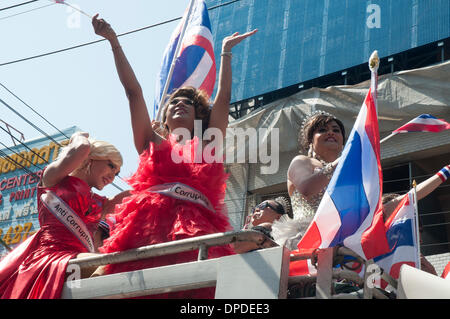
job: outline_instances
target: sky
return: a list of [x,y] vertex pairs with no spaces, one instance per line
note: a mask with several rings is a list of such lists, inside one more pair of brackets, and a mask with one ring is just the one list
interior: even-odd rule
[[[134,147],[128,103],[126,96],[116,73],[112,52],[109,43],[105,41],[99,43],[47,56],[11,64],[0,66],[0,82],[34,109],[60,130],[75,126],[89,133],[91,137],[112,143],[119,149],[124,158],[124,164],[119,175],[124,178],[130,176],[138,167],[138,154]],[[42,0],[6,10],[2,9],[28,0],[8,0],[0,2],[0,64],[49,52],[101,39],[93,31],[90,18],[62,4],[54,4],[49,0]],[[98,14],[111,24],[116,33],[120,34],[176,18],[181,17],[190,0],[69,0],[68,3],[79,8],[90,16]],[[176,21],[120,37],[119,39],[142,87],[150,115],[153,102],[155,85],[163,54],[170,37],[178,22]],[[53,134],[58,132],[0,86],[0,98],[48,134]],[[22,132],[27,140],[43,136],[39,132],[0,103],[0,118]],[[97,194],[112,196],[120,191],[110,184]],[[13,145],[11,138],[2,130],[0,134],[0,141],[9,146]],[[120,179],[116,177],[115,184],[124,189],[130,188]]]

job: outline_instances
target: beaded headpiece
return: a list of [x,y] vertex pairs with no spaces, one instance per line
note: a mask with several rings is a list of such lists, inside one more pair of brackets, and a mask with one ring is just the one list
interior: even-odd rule
[[274,199],[274,201],[278,203],[283,207],[285,214],[292,218],[292,208],[290,202],[287,198],[283,196],[280,196]]

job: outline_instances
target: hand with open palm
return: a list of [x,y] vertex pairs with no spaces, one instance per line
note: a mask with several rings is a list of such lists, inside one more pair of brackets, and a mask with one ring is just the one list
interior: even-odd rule
[[245,39],[251,36],[257,32],[259,30],[255,29],[254,30],[247,32],[243,34],[239,34],[239,32],[236,32],[233,34],[224,38],[222,44],[222,52],[231,52],[231,49]]

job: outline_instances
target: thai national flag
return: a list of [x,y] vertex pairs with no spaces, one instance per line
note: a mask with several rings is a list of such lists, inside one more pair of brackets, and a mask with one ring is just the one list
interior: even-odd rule
[[[413,192],[412,190],[406,194],[395,210],[386,222],[385,225],[387,230],[386,235],[390,248],[390,252],[384,255],[374,258],[374,262],[385,271],[389,273],[394,279],[398,279],[401,265],[406,264],[413,267],[419,268],[418,244],[415,219],[415,206]],[[383,289],[388,284],[382,281],[381,286]]]
[[[289,276],[300,276],[315,275],[317,274],[317,270],[313,264],[312,265],[311,259],[302,259],[304,260],[291,261],[289,265]],[[292,251],[291,254],[294,255],[296,254],[296,251]]]
[[312,222],[298,245],[299,251],[307,252],[317,248],[327,248],[342,244],[355,252],[367,260],[386,253],[389,251],[383,220],[381,200],[382,190],[382,173],[380,161],[380,154],[379,133],[376,106],[371,87],[367,95],[345,146],[337,167],[323,197]]
[[[155,99],[153,113],[153,119],[155,119],[159,108],[164,101],[161,101],[165,85],[169,75],[173,59],[176,59],[175,65],[167,92],[168,95],[175,89],[185,86],[192,86],[204,90],[210,97],[214,88],[216,77],[216,67],[213,45],[213,39],[207,7],[203,0],[192,0],[194,1],[191,13],[189,17],[187,11],[172,35],[169,43],[165,51],[160,72],[157,79],[155,94]],[[183,25],[186,21],[187,24],[184,35],[180,40]],[[177,58],[175,56],[177,45],[181,40],[181,45]]]
[[437,119],[437,118],[428,114],[422,114],[399,128],[393,131],[393,133],[419,132],[440,132],[445,130],[450,129],[450,124],[445,121],[441,119]]

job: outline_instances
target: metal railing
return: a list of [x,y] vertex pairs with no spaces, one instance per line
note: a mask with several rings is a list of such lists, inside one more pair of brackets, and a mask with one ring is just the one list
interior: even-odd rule
[[70,260],[68,265],[77,265],[81,268],[96,267],[109,264],[114,264],[123,262],[140,260],[149,258],[199,249],[198,260],[205,260],[208,256],[208,248],[214,246],[218,246],[241,242],[253,242],[261,249],[265,243],[269,243],[273,246],[277,246],[274,242],[263,234],[259,232],[250,230],[243,231],[219,233],[201,236],[169,242],[141,247],[125,251],[80,258]]
[[[373,260],[366,260],[350,249],[339,245],[338,247],[319,250],[309,253],[291,255],[290,261],[307,260],[313,260],[318,273],[299,276],[293,276],[289,277],[289,284],[294,284],[299,283],[308,284],[315,283],[318,289],[316,291],[316,298],[360,298],[357,294],[344,296],[342,295],[333,295],[332,284],[333,280],[352,282],[361,287],[362,287],[362,298],[367,299],[373,298],[380,299],[387,299],[388,297],[382,293],[380,288],[368,286],[369,275],[373,274],[372,269],[368,271],[370,264],[373,264]],[[356,263],[364,267],[364,275],[362,278],[356,271],[333,268],[333,265],[341,263],[342,265],[343,257],[353,257]],[[396,290],[398,285],[397,280],[393,278],[381,268],[379,268],[380,272],[379,275],[382,280],[387,281],[385,282]]]
[[[94,267],[144,259],[188,251],[199,250],[197,261],[186,263],[159,267],[78,280],[78,286],[66,281],[62,298],[125,298],[206,287],[216,286],[216,299],[231,296],[235,298],[286,298],[289,285],[300,283],[314,283],[316,287],[316,298],[388,298],[378,288],[369,288],[366,283],[369,274],[367,270],[372,261],[366,261],[348,248],[340,247],[317,250],[311,253],[290,255],[286,247],[277,247],[277,244],[260,232],[249,230],[233,232],[219,233],[142,247],[125,251],[95,256],[73,259],[69,261],[69,266],[77,266],[81,268]],[[261,249],[252,252],[207,260],[209,247],[240,243],[238,242],[253,242],[260,248],[274,247],[267,249]],[[304,259],[312,259],[317,269],[317,274],[301,276],[289,276],[289,262]],[[365,273],[363,279],[354,271],[332,268],[334,264],[344,256],[352,256],[355,261],[365,265]],[[332,283],[337,280],[349,281],[364,288],[361,295],[342,294],[338,295],[333,294]],[[382,270],[380,277],[393,287],[397,289],[397,281]]]

